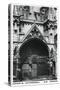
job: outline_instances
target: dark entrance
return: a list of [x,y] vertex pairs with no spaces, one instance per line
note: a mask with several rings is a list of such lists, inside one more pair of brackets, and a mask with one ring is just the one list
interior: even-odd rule
[[49,52],[47,44],[43,42],[43,41],[38,38],[33,38],[29,39],[21,45],[19,54],[20,54],[21,65],[22,75],[23,80],[24,79],[28,79],[37,78],[44,77],[49,75],[49,68],[48,59],[47,59],[49,56]]

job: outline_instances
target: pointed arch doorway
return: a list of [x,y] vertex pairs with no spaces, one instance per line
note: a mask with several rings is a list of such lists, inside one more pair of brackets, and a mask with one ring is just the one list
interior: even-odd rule
[[44,78],[49,75],[49,68],[48,59],[47,59],[49,56],[49,51],[48,47],[45,42],[42,42],[44,41],[36,37],[33,38],[31,38],[24,42],[21,46],[19,52],[20,57],[21,61],[22,76],[23,80],[30,79],[32,79],[44,77]]

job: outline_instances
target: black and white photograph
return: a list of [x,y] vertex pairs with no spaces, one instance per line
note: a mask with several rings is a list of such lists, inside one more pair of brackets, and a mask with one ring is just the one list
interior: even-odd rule
[[4,0],[6,1],[2,0],[0,2],[0,90],[21,90],[60,90],[60,0]]
[[25,83],[30,82],[32,83],[37,82],[41,82],[45,83],[45,80],[48,84],[48,81],[55,82],[57,82],[57,51],[57,7],[53,7],[39,6],[20,5],[13,5],[12,7],[10,3],[8,6],[8,38],[9,36],[8,43],[8,80],[9,84],[22,83],[22,85],[25,81]]

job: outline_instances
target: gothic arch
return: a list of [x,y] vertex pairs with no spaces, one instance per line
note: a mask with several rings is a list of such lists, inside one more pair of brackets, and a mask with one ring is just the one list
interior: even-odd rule
[[19,54],[22,59],[22,61],[29,56],[33,54],[35,54],[36,56],[36,54],[41,56],[45,56],[49,57],[49,49],[47,45],[46,46],[46,42],[45,44],[41,39],[37,38],[31,38],[29,39],[22,44],[19,50]]

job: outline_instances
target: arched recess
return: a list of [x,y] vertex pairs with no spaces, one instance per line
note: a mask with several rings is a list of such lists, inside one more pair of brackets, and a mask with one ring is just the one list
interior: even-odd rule
[[32,54],[42,56],[42,57],[45,56],[49,57],[49,49],[46,43],[41,40],[42,39],[36,38],[31,38],[26,41],[20,46],[19,53],[21,60],[24,61],[25,59],[26,58],[32,55]]
[[21,46],[19,50],[20,59],[22,71],[22,75],[23,79],[26,79],[26,77],[29,79],[33,77],[34,78],[36,78],[42,76],[49,75],[49,68],[48,59],[47,59],[49,56],[49,49],[46,43],[41,40],[42,39],[36,38],[31,38],[27,40],[21,45]]

